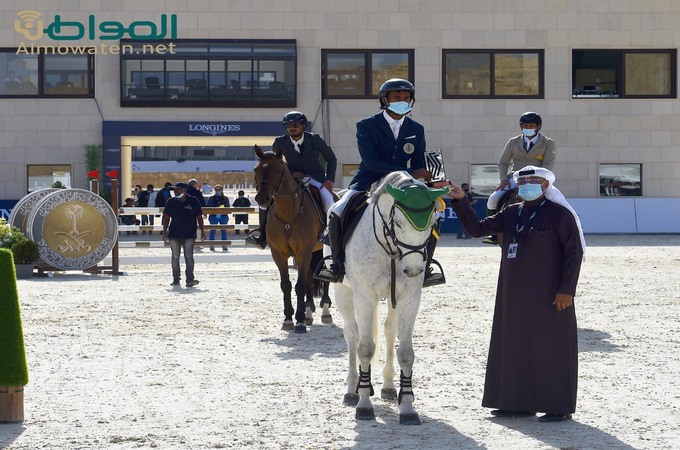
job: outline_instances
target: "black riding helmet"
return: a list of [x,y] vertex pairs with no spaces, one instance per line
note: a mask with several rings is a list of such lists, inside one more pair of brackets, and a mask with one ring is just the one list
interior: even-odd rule
[[409,91],[411,95],[411,107],[415,102],[415,89],[413,84],[405,79],[394,78],[388,80],[382,84],[380,88],[379,93],[380,108],[385,110],[389,106],[389,102],[387,100],[387,93],[393,91]]
[[305,129],[307,124],[307,119],[305,115],[301,112],[297,111],[290,111],[284,115],[283,120],[284,127],[287,123],[294,122],[300,123]]
[[538,113],[534,112],[526,112],[519,118],[520,129],[523,124],[536,124],[539,129],[542,125],[542,118]]

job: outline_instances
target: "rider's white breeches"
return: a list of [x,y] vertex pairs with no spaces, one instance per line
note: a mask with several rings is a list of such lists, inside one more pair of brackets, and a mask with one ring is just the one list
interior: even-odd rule
[[510,178],[508,181],[510,182],[510,186],[499,189],[490,195],[487,201],[487,209],[492,210],[496,210],[499,202],[503,196],[508,190],[515,189],[517,185],[514,179]]

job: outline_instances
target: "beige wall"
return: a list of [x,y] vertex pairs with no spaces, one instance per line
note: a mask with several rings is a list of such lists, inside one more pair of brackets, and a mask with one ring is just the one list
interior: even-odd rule
[[[100,20],[158,20],[161,13],[178,14],[179,38],[296,38],[298,45],[298,107],[319,124],[314,131],[320,132],[321,116],[315,117],[320,105],[320,49],[343,48],[415,48],[417,101],[413,116],[425,126],[429,148],[444,148],[447,174],[455,180],[468,180],[470,163],[496,163],[507,139],[517,132],[517,117],[526,110],[539,111],[544,118],[544,132],[558,142],[556,170],[559,186],[568,197],[596,197],[598,193],[598,162],[643,162],[643,190],[646,197],[679,197],[680,187],[680,120],[678,99],[571,99],[571,51],[575,48],[676,48],[680,42],[680,1],[598,0],[470,0],[454,1],[320,0],[191,0],[54,0],[18,1],[1,4],[0,46],[16,46],[20,40],[12,28],[18,10],[32,8],[52,18],[57,11],[65,18],[84,21],[91,12]],[[96,100],[0,100],[0,199],[17,199],[24,193],[26,163],[73,163],[75,187],[85,187],[84,144],[101,142],[101,120],[220,120],[241,121],[280,120],[286,109],[211,108],[121,108],[119,104],[119,61],[116,55],[99,55],[96,59]],[[441,100],[441,54],[442,48],[545,49],[546,96],[540,100]],[[327,136],[341,163],[359,163],[354,134],[356,121],[379,110],[377,100],[331,100],[329,107],[329,132]]]

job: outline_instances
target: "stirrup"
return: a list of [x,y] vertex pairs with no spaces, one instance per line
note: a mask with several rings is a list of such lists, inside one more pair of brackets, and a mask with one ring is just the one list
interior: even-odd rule
[[[332,283],[339,282],[343,282],[344,275],[336,273],[330,268],[326,268],[325,261],[327,260],[332,261],[332,256],[325,256],[319,263],[314,271],[313,278],[319,280]],[[331,267],[334,265],[331,263]]]
[[[430,265],[423,281],[423,287],[428,287],[447,283],[444,275],[443,269],[440,263],[434,259],[432,259]],[[433,264],[439,268],[439,272],[434,272]]]
[[[266,247],[266,239],[262,239],[262,236],[259,230],[254,230],[245,237],[245,241],[251,244],[258,246],[259,248],[264,250]],[[256,236],[257,233],[257,238]]]
[[497,245],[497,236],[495,235],[491,235],[489,236],[485,236],[482,241],[482,243],[487,244],[493,245]]

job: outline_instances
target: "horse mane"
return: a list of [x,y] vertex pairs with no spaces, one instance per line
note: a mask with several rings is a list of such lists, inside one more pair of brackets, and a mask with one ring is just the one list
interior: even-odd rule
[[427,185],[411,176],[407,171],[396,171],[390,173],[383,178],[380,183],[371,190],[368,202],[374,204],[381,195],[386,192],[386,187],[388,183],[394,187],[400,188],[407,185],[420,185],[427,188]]

